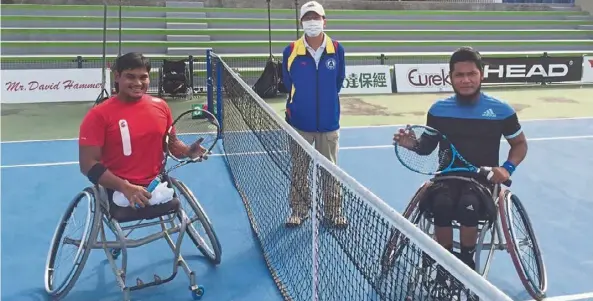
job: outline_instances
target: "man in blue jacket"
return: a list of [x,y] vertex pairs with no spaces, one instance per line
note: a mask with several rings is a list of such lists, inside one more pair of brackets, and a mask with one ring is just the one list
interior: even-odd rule
[[[333,40],[323,32],[326,22],[325,10],[316,0],[305,3],[301,8],[300,17],[304,33],[303,37],[293,42],[283,50],[283,82],[289,92],[286,107],[286,121],[309,143],[315,146],[316,150],[335,164],[337,163],[339,133],[340,123],[340,106],[339,95],[345,76],[345,60],[344,49],[341,44]],[[287,221],[287,226],[298,226],[309,216],[310,202],[310,188],[307,179],[309,162],[297,161],[293,159],[292,180],[290,198],[291,214]],[[326,182],[323,187],[322,199],[317,200],[323,203],[325,220],[334,226],[347,226],[347,221],[342,214],[339,189],[337,183],[330,184]],[[296,151],[293,151],[293,157],[297,158]]]

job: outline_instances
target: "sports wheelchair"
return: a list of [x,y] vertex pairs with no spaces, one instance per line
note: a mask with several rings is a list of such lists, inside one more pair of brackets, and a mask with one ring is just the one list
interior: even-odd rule
[[[499,250],[505,250],[509,253],[516,270],[523,285],[527,291],[534,299],[539,300],[544,299],[547,288],[547,277],[542,254],[539,248],[534,231],[525,209],[518,197],[509,190],[497,184],[491,192],[477,181],[471,178],[455,176],[440,176],[429,180],[422,184],[404,211],[403,216],[418,227],[425,233],[435,239],[433,219],[433,215],[422,202],[427,194],[442,181],[454,180],[470,182],[481,187],[483,192],[488,193],[487,197],[493,200],[495,216],[483,215],[478,224],[478,238],[475,254],[475,271],[483,277],[487,277],[494,251]],[[382,255],[381,267],[383,271],[393,268],[409,241],[398,231],[393,231]],[[454,230],[460,230],[460,224],[455,220],[452,225]],[[453,248],[460,250],[460,242],[454,239]],[[449,299],[440,295],[439,300]],[[435,290],[427,293],[439,294]],[[487,253],[484,261],[482,252]],[[430,261],[423,258],[423,264]],[[527,253],[532,254],[530,259]]]
[[[60,299],[66,296],[75,284],[83,269],[91,250],[96,249],[103,249],[111,266],[125,301],[129,301],[131,291],[166,283],[174,279],[180,266],[188,276],[192,295],[195,300],[199,300],[205,292],[203,287],[197,285],[195,273],[180,254],[180,248],[186,233],[194,244],[211,263],[217,266],[221,261],[221,247],[216,234],[204,210],[196,198],[184,183],[168,175],[168,186],[175,191],[172,201],[143,208],[119,207],[109,200],[109,192],[101,186],[89,186],[75,196],[67,208],[56,228],[50,247],[45,270],[45,286],[47,293],[55,299]],[[174,254],[172,274],[164,280],[155,274],[153,281],[145,283],[138,277],[135,286],[128,286],[126,277],[128,249],[145,245],[161,238],[165,239]],[[65,280],[56,279],[57,269],[60,263],[56,261],[61,253],[61,244],[74,246],[75,256],[72,267],[65,267]],[[66,227],[78,209],[85,215],[81,237],[70,237],[71,234],[65,233]],[[150,226],[161,226],[159,232],[137,239],[129,239],[128,236],[135,230]],[[200,226],[205,230],[210,246],[196,230]],[[106,237],[106,227],[117,237],[114,241],[109,241]],[[121,269],[117,266],[116,261],[121,254]],[[195,214],[188,218],[188,209]],[[178,233],[176,241],[172,237],[174,233]]]
[[175,98],[181,98],[192,99],[194,90],[193,89],[193,76],[189,65],[191,61],[185,60],[173,61],[164,59],[162,66],[159,68],[158,89],[158,97],[162,97],[166,95]]

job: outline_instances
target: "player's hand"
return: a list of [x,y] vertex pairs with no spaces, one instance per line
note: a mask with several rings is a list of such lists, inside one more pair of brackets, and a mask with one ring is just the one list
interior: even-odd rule
[[492,167],[493,176],[489,180],[495,184],[500,184],[508,180],[509,180],[510,176],[509,172],[504,168],[502,167],[494,167],[493,169]]
[[132,208],[136,208],[137,205],[142,208],[148,205],[151,195],[144,187],[132,184],[128,182],[124,188],[122,192],[128,201],[129,201]]
[[403,147],[408,149],[412,149],[416,146],[418,142],[414,132],[409,130],[409,125],[408,127],[400,129],[394,135],[393,141],[399,145]]
[[198,159],[198,161],[202,161],[202,159],[207,159],[208,157],[207,149],[202,146],[201,144],[203,140],[203,138],[202,138],[192,144],[189,148],[187,156],[191,159],[193,160]]

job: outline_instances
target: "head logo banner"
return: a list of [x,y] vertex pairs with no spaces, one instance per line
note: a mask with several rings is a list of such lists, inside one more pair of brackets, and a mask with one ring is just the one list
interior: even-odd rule
[[[523,83],[562,82],[578,82],[585,78],[585,72],[593,72],[591,69],[583,70],[583,57],[526,57],[524,58],[484,58],[483,75],[482,84]],[[439,64],[398,64],[394,65],[396,89],[398,93],[417,92],[421,93],[442,92],[452,92],[453,89],[449,72],[449,65],[445,63]],[[590,57],[586,65],[590,65]],[[593,75],[589,73],[590,81]]]
[[583,57],[543,57],[507,58],[484,58],[484,83],[530,83],[553,82],[576,82],[581,81]]
[[346,66],[346,77],[343,82],[340,94],[389,94],[393,93],[392,86],[392,79],[389,65],[362,65]]
[[593,56],[585,56],[584,59],[583,65],[583,69],[582,82],[589,83],[593,83]]

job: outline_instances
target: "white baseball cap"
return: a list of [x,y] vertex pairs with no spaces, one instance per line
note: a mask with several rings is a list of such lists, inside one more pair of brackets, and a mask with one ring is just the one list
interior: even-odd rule
[[310,1],[302,5],[300,12],[300,19],[302,19],[305,14],[309,12],[314,12],[321,16],[325,17],[325,12],[323,6],[316,1]]

